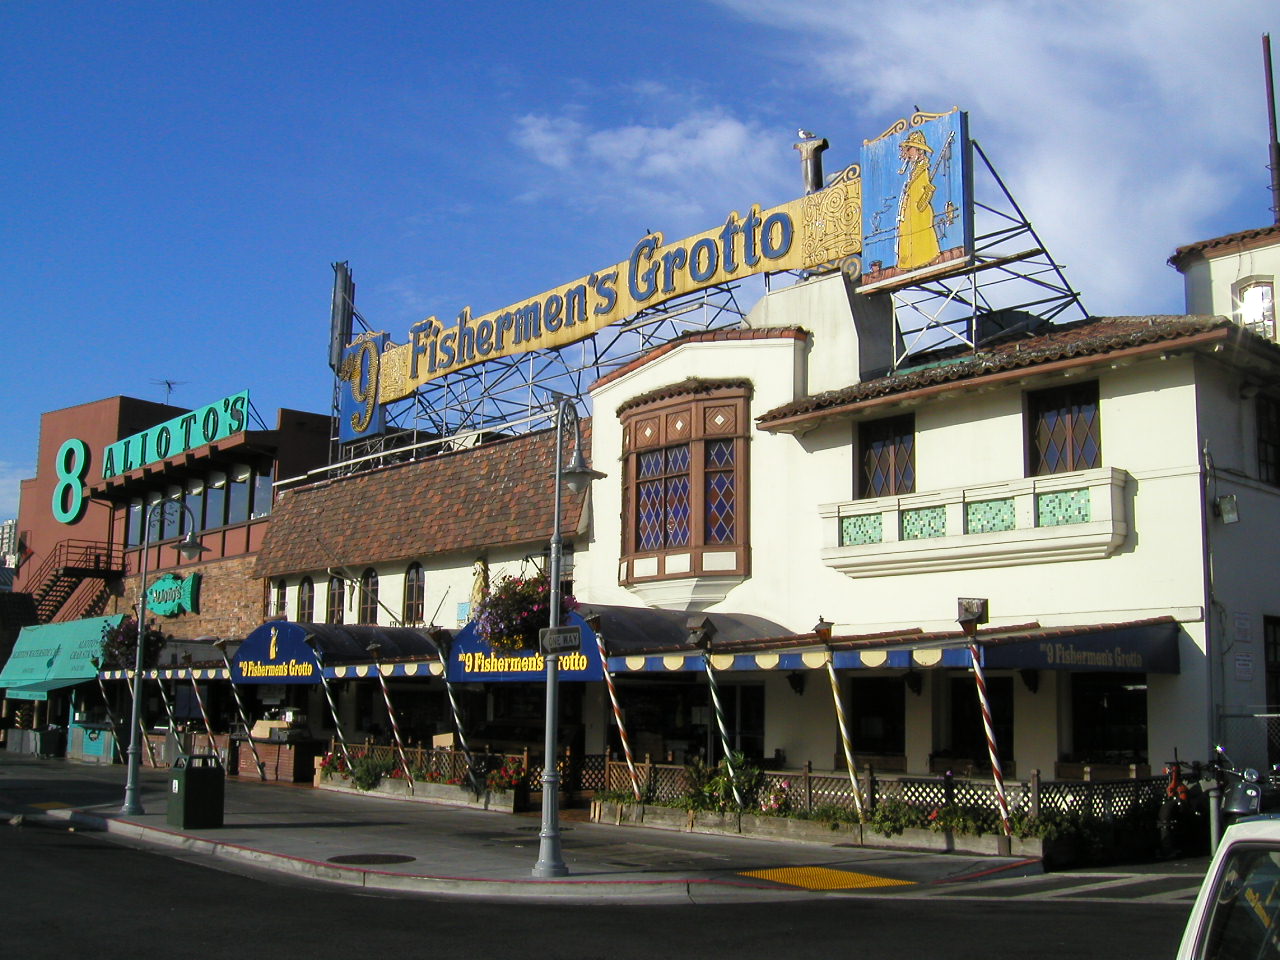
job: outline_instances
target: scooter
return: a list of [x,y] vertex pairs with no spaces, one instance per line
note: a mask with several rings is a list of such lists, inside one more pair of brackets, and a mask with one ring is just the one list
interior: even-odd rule
[[1265,780],[1255,768],[1237,768],[1230,760],[1222,746],[1215,746],[1213,766],[1221,792],[1222,829],[1242,818],[1280,807],[1280,765],[1273,767],[1270,775]]

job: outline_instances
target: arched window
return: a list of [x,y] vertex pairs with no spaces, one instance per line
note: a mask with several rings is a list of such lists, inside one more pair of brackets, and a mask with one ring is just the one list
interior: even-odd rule
[[269,612],[274,616],[285,616],[287,611],[286,586],[285,580],[281,579],[276,581],[274,594],[273,609]]
[[342,624],[344,620],[344,601],[345,588],[344,582],[339,576],[331,576],[329,580],[326,616],[326,622],[332,624]]
[[425,599],[425,581],[424,572],[421,564],[414,562],[406,569],[404,586],[403,622],[407,625],[419,624],[423,622]]
[[314,583],[310,577],[304,577],[297,587],[297,607],[295,617],[296,621],[305,623],[314,621],[315,602],[314,589]]
[[360,592],[358,608],[358,623],[363,624],[376,624],[378,620],[378,576],[374,569],[368,567],[362,574],[360,582]]

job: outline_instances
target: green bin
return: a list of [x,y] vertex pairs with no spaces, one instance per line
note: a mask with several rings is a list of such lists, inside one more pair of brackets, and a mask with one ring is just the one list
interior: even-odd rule
[[222,763],[217,754],[180,754],[171,769],[167,816],[167,824],[186,829],[203,829],[223,827],[225,779]]

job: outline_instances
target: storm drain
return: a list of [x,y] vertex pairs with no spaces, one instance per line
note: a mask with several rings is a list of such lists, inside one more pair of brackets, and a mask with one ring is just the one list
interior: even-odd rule
[[788,867],[747,871],[743,875],[812,890],[830,890],[909,885],[913,882],[824,867]]
[[392,854],[350,854],[330,857],[327,862],[344,865],[380,865],[401,864],[414,861],[416,858],[412,856]]

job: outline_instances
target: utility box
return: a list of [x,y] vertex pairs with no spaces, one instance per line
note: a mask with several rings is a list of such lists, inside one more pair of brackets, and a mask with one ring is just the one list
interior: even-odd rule
[[186,829],[219,828],[223,826],[224,812],[225,775],[222,763],[216,754],[182,755],[178,756],[171,770],[167,814],[167,824]]

